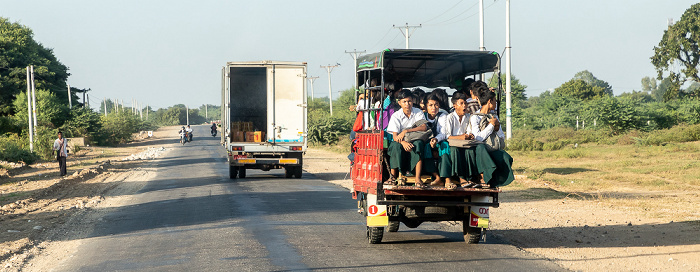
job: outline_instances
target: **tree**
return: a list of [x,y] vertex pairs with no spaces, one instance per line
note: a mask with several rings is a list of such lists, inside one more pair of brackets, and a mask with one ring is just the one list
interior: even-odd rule
[[572,79],[554,90],[553,94],[555,94],[563,96],[567,96],[578,99],[585,100],[595,99],[610,96],[605,90],[605,89],[599,86],[594,86],[589,84],[585,81],[581,79]]
[[8,19],[0,17],[0,68],[0,103],[0,115],[11,115],[18,111],[10,106],[16,95],[26,90],[26,66],[34,65],[36,89],[43,89],[55,93],[61,102],[67,102],[66,81],[68,74],[68,68],[55,57],[52,50],[45,47],[33,39],[33,31],[27,27],[16,23],[11,23]]
[[599,87],[603,89],[604,93],[608,94],[608,95],[612,96],[613,94],[612,86],[611,86],[605,81],[599,79],[595,77],[592,73],[587,70],[584,70],[579,72],[575,74],[573,79],[579,79],[585,81],[588,85]]
[[[700,76],[698,73],[700,58],[700,3],[696,3],[686,10],[679,21],[669,27],[664,33],[660,42],[654,49],[655,54],[651,58],[652,63],[655,67],[657,72],[657,79],[663,79],[664,73],[668,72],[673,84],[672,85],[671,91],[677,91],[676,86],[680,86],[688,80],[692,80],[696,82],[700,82]],[[672,65],[677,62],[683,66],[680,72],[675,72]],[[673,93],[667,97],[674,97]]]
[[653,92],[657,89],[657,83],[656,79],[647,76],[647,77],[642,78],[641,82],[642,86],[642,91],[647,92],[651,94]]
[[[37,125],[55,128],[62,126],[69,117],[67,105],[63,104],[54,93],[52,93],[47,90],[40,89],[36,91],[37,113]],[[17,123],[26,128],[28,121],[27,96],[26,92],[23,92],[18,94],[12,105],[18,112],[13,116]]]
[[[526,90],[527,86],[523,84],[521,84],[519,80],[515,76],[511,74],[511,95],[512,101],[514,105],[522,107],[527,100]],[[498,82],[497,80],[498,78],[495,73],[489,80],[488,86],[496,88],[498,87]],[[501,74],[500,78],[503,83],[504,93],[505,91],[505,74]],[[505,102],[505,98],[503,98],[504,104]]]

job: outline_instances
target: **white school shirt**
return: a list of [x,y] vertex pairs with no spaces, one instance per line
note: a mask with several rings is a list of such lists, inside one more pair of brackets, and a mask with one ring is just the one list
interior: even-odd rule
[[387,127],[387,132],[393,132],[400,133],[404,130],[411,128],[418,120],[425,120],[423,112],[419,109],[414,107],[412,111],[410,116],[406,116],[403,111],[403,109],[399,109],[399,110],[392,114]]
[[438,122],[437,125],[436,129],[438,134],[434,137],[436,138],[438,142],[445,140],[447,137],[443,132],[445,124],[447,119],[448,113],[442,109],[439,111],[441,114],[437,119],[437,120],[434,119],[432,120],[427,117],[427,113],[425,114],[426,116],[426,120],[430,123]]
[[[364,111],[363,114],[364,118],[363,125],[366,130],[371,128],[370,119],[370,112],[368,111]],[[361,110],[363,110],[371,108],[371,104],[367,106],[369,106],[370,107],[365,107],[366,100],[364,99],[359,99],[355,109],[359,112]]]
[[469,124],[470,115],[467,113],[463,116],[461,122],[458,115],[456,112],[451,112],[446,118],[445,125],[443,129],[443,133],[446,137],[453,136],[457,136],[467,134],[470,132]]
[[[471,130],[473,135],[474,135],[476,140],[480,141],[484,141],[487,137],[493,133],[494,127],[491,123],[483,130],[480,131],[479,124],[483,116],[476,115],[472,115],[470,119]],[[496,135],[500,138],[505,138],[502,128],[502,123],[498,130]],[[493,115],[493,117],[500,121],[497,115]]]

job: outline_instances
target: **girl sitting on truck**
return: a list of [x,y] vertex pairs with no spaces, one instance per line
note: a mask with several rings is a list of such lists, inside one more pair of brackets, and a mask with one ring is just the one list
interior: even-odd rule
[[[476,151],[476,157],[477,167],[482,176],[482,182],[476,185],[475,188],[504,186],[510,184],[514,179],[512,168],[513,159],[508,153],[501,149],[488,151],[486,145],[478,145]],[[470,119],[471,131],[477,141],[483,141],[495,133],[498,138],[503,139],[505,137],[497,115],[489,113],[496,109],[496,104],[495,93],[486,87],[482,86],[475,89],[481,105],[481,110],[477,113],[472,115]],[[488,118],[488,125],[482,128],[480,123],[483,118]]]

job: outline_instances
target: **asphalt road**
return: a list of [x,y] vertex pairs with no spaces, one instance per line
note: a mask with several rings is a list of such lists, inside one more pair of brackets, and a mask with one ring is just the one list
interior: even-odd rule
[[262,171],[248,170],[246,179],[230,180],[224,152],[218,138],[208,137],[208,129],[203,126],[195,127],[195,140],[183,146],[178,145],[158,163],[158,175],[131,198],[129,205],[116,208],[104,216],[88,239],[84,241],[73,256],[55,267],[53,271],[305,271],[310,270],[333,271],[549,271],[565,270],[550,262],[529,254],[489,236],[486,243],[475,245],[466,245],[458,228],[435,223],[422,224],[418,229],[409,229],[402,225],[398,233],[385,233],[383,243],[372,245],[367,243],[363,218],[357,211],[356,204],[346,189],[315,178],[312,174],[304,173],[303,179],[285,179],[283,170]]

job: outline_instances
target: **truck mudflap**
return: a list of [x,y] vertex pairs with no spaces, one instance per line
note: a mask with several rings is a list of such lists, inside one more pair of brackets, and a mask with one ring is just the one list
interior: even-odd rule
[[482,203],[474,205],[482,205],[478,206],[465,207],[464,213],[469,213],[470,217],[469,222],[470,227],[483,228],[485,229],[489,227],[489,208],[488,204],[493,204],[493,198],[488,196],[471,196],[471,203]]
[[377,204],[377,195],[371,194],[366,194],[367,204],[367,216],[366,218],[368,227],[385,227],[389,225],[389,218],[387,212],[387,205],[381,205]]

